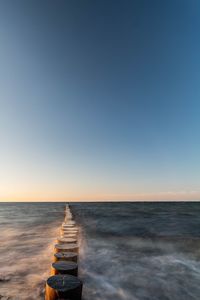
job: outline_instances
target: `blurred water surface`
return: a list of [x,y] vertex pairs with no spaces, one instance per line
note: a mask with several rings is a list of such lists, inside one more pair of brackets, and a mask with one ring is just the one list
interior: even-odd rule
[[[124,299],[129,300],[179,300],[200,299],[200,203],[154,203],[75,203],[71,206],[76,220],[81,230],[81,239],[79,273],[84,282],[83,300],[106,300],[111,299],[120,300]],[[1,230],[0,241],[0,300],[44,300],[44,283],[49,274],[52,257],[54,240],[58,234],[58,230],[64,216],[64,203],[0,203],[0,226]]]

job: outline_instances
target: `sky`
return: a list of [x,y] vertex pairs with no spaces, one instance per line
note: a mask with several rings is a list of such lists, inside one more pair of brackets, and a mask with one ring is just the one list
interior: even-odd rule
[[58,0],[0,0],[0,201],[10,201],[121,200],[200,200],[200,2],[196,0],[170,0],[166,1],[154,0]]

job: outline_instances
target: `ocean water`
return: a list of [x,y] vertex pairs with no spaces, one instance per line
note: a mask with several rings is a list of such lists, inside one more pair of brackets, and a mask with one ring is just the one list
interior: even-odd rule
[[[200,203],[75,203],[70,206],[81,232],[80,242],[79,274],[84,283],[83,294],[83,300],[125,300],[181,300],[200,299]],[[0,203],[0,300],[44,300],[44,284],[49,275],[53,252],[53,245],[64,217],[64,203]]]

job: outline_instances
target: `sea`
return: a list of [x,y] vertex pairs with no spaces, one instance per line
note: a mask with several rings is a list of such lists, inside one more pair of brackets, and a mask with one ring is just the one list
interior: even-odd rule
[[[71,210],[80,229],[79,276],[83,282],[83,300],[187,300],[200,300],[200,202],[151,202],[91,203],[71,203]],[[64,218],[64,203],[16,203],[0,203],[0,300],[44,300],[45,281],[49,277],[53,254],[55,241],[59,233],[59,229]]]

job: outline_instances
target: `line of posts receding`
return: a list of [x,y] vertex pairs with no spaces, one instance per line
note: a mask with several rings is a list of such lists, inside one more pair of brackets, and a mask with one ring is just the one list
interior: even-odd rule
[[51,266],[51,276],[47,279],[45,293],[45,300],[81,300],[82,296],[82,281],[78,277],[78,249],[79,251],[78,237],[79,231],[73,218],[69,205],[67,203],[65,210],[65,217],[64,221],[61,226],[59,235],[56,243],[54,247],[54,260]]

